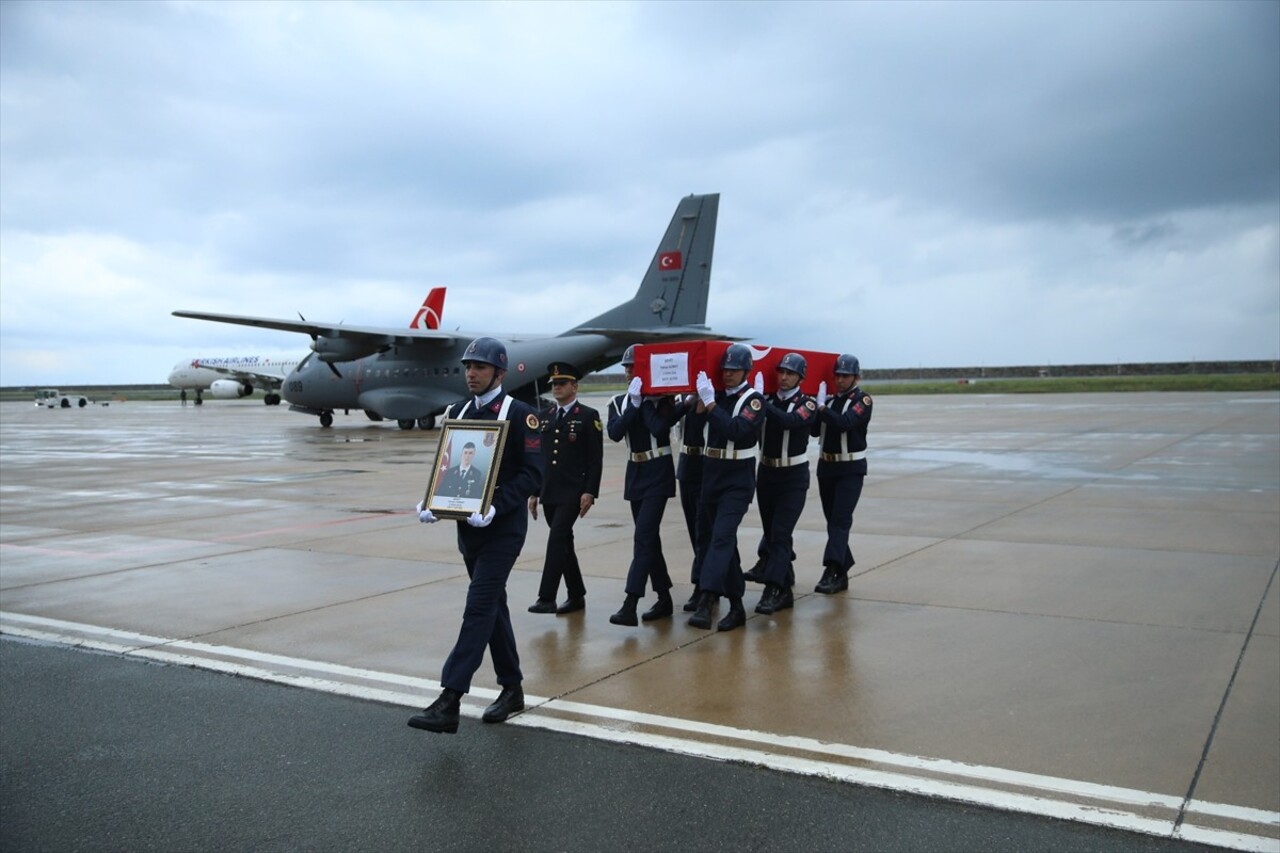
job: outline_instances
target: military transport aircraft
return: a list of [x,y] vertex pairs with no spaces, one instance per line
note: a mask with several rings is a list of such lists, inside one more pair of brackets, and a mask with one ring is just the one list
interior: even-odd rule
[[470,341],[485,334],[502,339],[507,347],[510,365],[502,385],[509,394],[533,403],[547,386],[546,366],[554,361],[567,361],[590,373],[618,361],[628,344],[684,340],[737,339],[710,331],[705,322],[719,194],[693,195],[682,198],[633,298],[556,336],[411,330],[283,320],[176,310],[176,316],[304,333],[313,337],[312,351],[285,380],[282,391],[292,410],[319,416],[321,426],[331,427],[335,410],[363,409],[370,414],[396,420],[402,429],[430,429],[445,406],[468,395],[460,358]]
[[[170,385],[183,391],[195,390],[195,405],[202,405],[205,389],[216,399],[237,399],[252,395],[256,388],[263,388],[265,405],[278,405],[282,399],[278,391],[286,377],[299,365],[300,359],[274,359],[258,356],[238,356],[234,357],[194,358],[181,362],[174,366],[167,378]],[[409,329],[436,329],[440,327],[446,291],[445,286],[431,289],[409,324]]]

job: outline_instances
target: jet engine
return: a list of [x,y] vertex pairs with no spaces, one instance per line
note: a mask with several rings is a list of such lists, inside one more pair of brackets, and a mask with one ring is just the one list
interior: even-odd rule
[[347,338],[317,336],[310,347],[320,360],[328,363],[352,361],[374,353],[384,351],[389,348],[389,344],[382,342],[370,342],[362,340],[355,340]]
[[210,390],[211,395],[218,399],[236,399],[251,395],[255,389],[250,383],[232,379],[220,379],[211,383]]

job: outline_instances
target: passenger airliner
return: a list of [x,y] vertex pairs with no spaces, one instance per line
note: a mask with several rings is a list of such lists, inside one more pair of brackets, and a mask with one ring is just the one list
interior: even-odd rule
[[[203,392],[208,390],[215,399],[236,399],[250,396],[257,387],[264,391],[264,404],[277,406],[281,401],[279,390],[283,381],[297,366],[302,359],[273,359],[257,356],[196,358],[176,364],[166,380],[170,385],[183,391],[195,390],[195,404],[201,405]],[[443,310],[446,288],[438,287],[432,289],[412,319],[408,328],[418,330],[439,330]]]

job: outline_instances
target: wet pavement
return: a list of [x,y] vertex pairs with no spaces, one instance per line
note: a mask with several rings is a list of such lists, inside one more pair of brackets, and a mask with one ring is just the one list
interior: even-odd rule
[[[588,588],[588,610],[565,617],[525,613],[536,594],[547,527],[535,523],[508,587],[530,710],[507,723],[898,791],[1241,849],[1280,850],[1280,395],[1204,393],[880,398],[870,433],[869,476],[854,522],[855,568],[847,594],[814,595],[825,534],[815,486],[796,533],[797,606],[770,618],[750,613],[760,587],[749,588],[746,628],[726,633],[699,631],[676,619],[624,629],[606,621],[622,599],[632,527],[621,493],[624,451],[608,441],[601,500],[575,530]],[[456,636],[466,584],[450,524],[420,526],[409,510],[423,491],[438,432],[407,431],[342,414],[328,431],[311,418],[245,401],[212,401],[201,407],[127,401],[69,411],[0,403],[0,631],[237,673],[414,708],[435,698],[441,666]],[[662,538],[680,602],[687,596],[690,548],[678,505],[672,502]],[[487,661],[463,710],[472,719],[497,692]],[[753,553],[760,529],[754,506],[739,534],[744,556]],[[487,737],[493,729],[468,718],[458,737]]]

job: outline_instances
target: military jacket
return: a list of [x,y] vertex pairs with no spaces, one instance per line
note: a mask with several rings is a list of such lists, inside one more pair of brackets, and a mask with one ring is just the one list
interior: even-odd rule
[[541,424],[543,472],[541,500],[549,504],[566,503],[577,504],[584,493],[599,497],[603,455],[603,426],[598,411],[575,400],[569,406],[567,414],[560,418],[558,407],[543,415]]
[[848,393],[836,395],[828,400],[826,408],[820,411],[812,434],[820,436],[820,454],[817,468],[819,476],[843,473],[865,474],[867,470],[866,454],[867,448],[867,433],[872,414],[873,400],[856,385]]
[[624,478],[624,498],[629,501],[652,497],[671,497],[675,495],[674,463],[671,457],[670,432],[677,414],[670,400],[643,399],[639,407],[632,405],[627,394],[623,393],[611,399],[608,411],[607,433],[612,441],[625,441],[629,455]]

